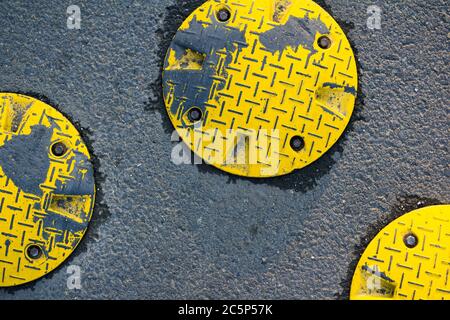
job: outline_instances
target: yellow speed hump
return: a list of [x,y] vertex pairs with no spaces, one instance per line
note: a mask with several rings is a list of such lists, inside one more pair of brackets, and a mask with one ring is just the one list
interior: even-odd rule
[[351,286],[350,299],[355,300],[384,299],[391,300],[450,300],[450,205],[438,205],[418,209],[402,216],[391,223],[381,230],[370,243],[361,257],[354,274]]
[[0,287],[20,285],[42,277],[56,268],[70,255],[82,239],[92,215],[95,195],[94,173],[88,150],[79,133],[69,120],[54,108],[36,99],[21,94],[0,93]]
[[309,0],[243,0],[234,2],[217,0],[207,2],[194,11],[182,25],[175,36],[167,53],[163,73],[163,89],[166,108],[170,118],[179,135],[190,148],[207,163],[232,174],[249,177],[270,177],[283,175],[304,167],[317,160],[333,146],[342,134],[349,122],[354,108],[357,90],[357,66],[351,46],[343,31],[335,20],[317,4]]

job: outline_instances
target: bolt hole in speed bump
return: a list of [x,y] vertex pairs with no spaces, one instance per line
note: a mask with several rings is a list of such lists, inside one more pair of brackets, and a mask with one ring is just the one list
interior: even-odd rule
[[8,93],[0,93],[0,287],[20,285],[38,279],[58,267],[74,250],[84,235],[92,215],[95,196],[94,174],[89,152],[79,133],[72,123],[54,108],[38,100],[24,95]]
[[370,243],[361,257],[354,274],[351,286],[350,298],[354,300],[379,299],[410,300],[450,300],[450,205],[437,205],[423,208],[413,211],[400,217],[381,230]]
[[317,4],[309,0],[257,0],[226,1],[212,0],[206,2],[191,14],[177,32],[166,55],[163,74],[163,86],[166,108],[170,118],[179,135],[188,146],[207,163],[232,174],[250,177],[272,177],[286,174],[311,164],[329,150],[342,134],[349,122],[354,108],[357,90],[357,70],[355,58],[350,44],[343,31],[335,20]]

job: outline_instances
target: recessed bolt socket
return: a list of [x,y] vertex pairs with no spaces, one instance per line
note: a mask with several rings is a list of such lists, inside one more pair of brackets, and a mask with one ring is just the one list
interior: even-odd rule
[[192,122],[196,122],[200,120],[201,120],[202,116],[202,111],[198,108],[193,108],[189,110],[188,115],[188,119]]
[[27,249],[26,253],[29,258],[34,260],[39,259],[42,255],[42,249],[37,245],[30,245]]
[[318,40],[318,46],[322,49],[329,49],[331,46],[331,39],[327,36],[321,36]]
[[61,142],[56,142],[58,143],[53,144],[51,148],[51,151],[54,156],[59,157],[63,156],[67,151],[67,149],[66,145]]
[[221,22],[227,22],[231,17],[231,12],[226,8],[221,8],[217,13],[217,19]]
[[299,151],[303,149],[305,145],[304,139],[302,137],[298,136],[295,136],[291,138],[290,143],[291,148],[295,151]]

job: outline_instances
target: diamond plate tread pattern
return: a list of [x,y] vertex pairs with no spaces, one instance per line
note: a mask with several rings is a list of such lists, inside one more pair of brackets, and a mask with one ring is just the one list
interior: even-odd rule
[[[359,262],[353,278],[351,289],[351,299],[386,299],[417,300],[421,299],[450,300],[450,205],[441,205],[418,209],[399,218],[388,225],[374,238],[366,249]],[[410,248],[405,245],[404,238],[408,234],[414,234],[418,240],[417,246]],[[389,281],[388,287],[379,282],[379,286],[376,285],[376,278]],[[393,290],[385,290],[390,286]]]
[[[163,78],[165,99],[170,118],[185,142],[207,162],[230,173],[254,177],[277,176],[302,168],[318,159],[337,141],[347,125],[353,111],[357,88],[357,74],[355,58],[350,45],[342,30],[332,17],[312,1],[285,1],[289,8],[279,23],[274,21],[274,9],[277,1],[246,1],[237,2],[223,1],[208,1],[187,19],[174,39],[167,56]],[[233,143],[224,143],[230,131],[254,141],[247,150],[257,161],[251,163],[227,164],[227,158],[234,147]],[[184,67],[179,63],[187,49],[198,53],[204,57],[203,65],[195,68],[187,62]],[[202,109],[204,117],[200,123],[193,124],[184,116],[193,106]],[[224,6],[228,7],[232,15],[228,24],[218,22],[214,13]],[[291,149],[289,142],[291,137],[300,135],[304,140],[305,146],[299,153]],[[328,35],[333,43],[327,50],[318,47],[317,40],[323,34]],[[259,141],[269,138],[267,142]]]
[[[31,97],[17,94],[1,93],[0,98],[0,287],[19,285],[35,280],[50,272],[58,266],[71,254],[85,233],[92,214],[95,195],[93,168],[88,150],[77,130],[61,113],[44,103]],[[65,154],[58,156],[50,152],[54,143],[63,142],[68,149]],[[41,250],[41,255],[37,258],[30,257],[27,253],[30,246],[38,246]]]

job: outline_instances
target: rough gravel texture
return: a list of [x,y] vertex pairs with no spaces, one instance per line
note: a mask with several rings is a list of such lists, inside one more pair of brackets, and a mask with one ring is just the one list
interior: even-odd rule
[[[261,181],[233,177],[205,165],[175,165],[169,160],[174,144],[170,141],[172,129],[161,99],[160,68],[164,53],[179,24],[201,1],[196,0],[46,1],[0,1],[0,90],[24,92],[46,98],[81,127],[97,160],[97,178],[103,194],[88,234],[70,260],[52,274],[31,284],[14,289],[0,289],[0,299],[36,298],[57,299],[111,299],[226,298],[327,299],[346,298],[350,275],[363,245],[377,229],[408,209],[425,204],[450,202],[448,138],[449,126],[449,6],[446,0],[361,0],[321,0],[346,30],[359,59],[361,90],[357,111],[345,135],[331,151],[314,165],[285,177]],[[382,7],[382,30],[369,30],[366,25],[367,9],[372,3]],[[79,4],[82,14],[81,30],[67,30],[66,9],[69,4]],[[67,266],[80,265],[82,272],[82,290],[69,290],[66,285]]]

